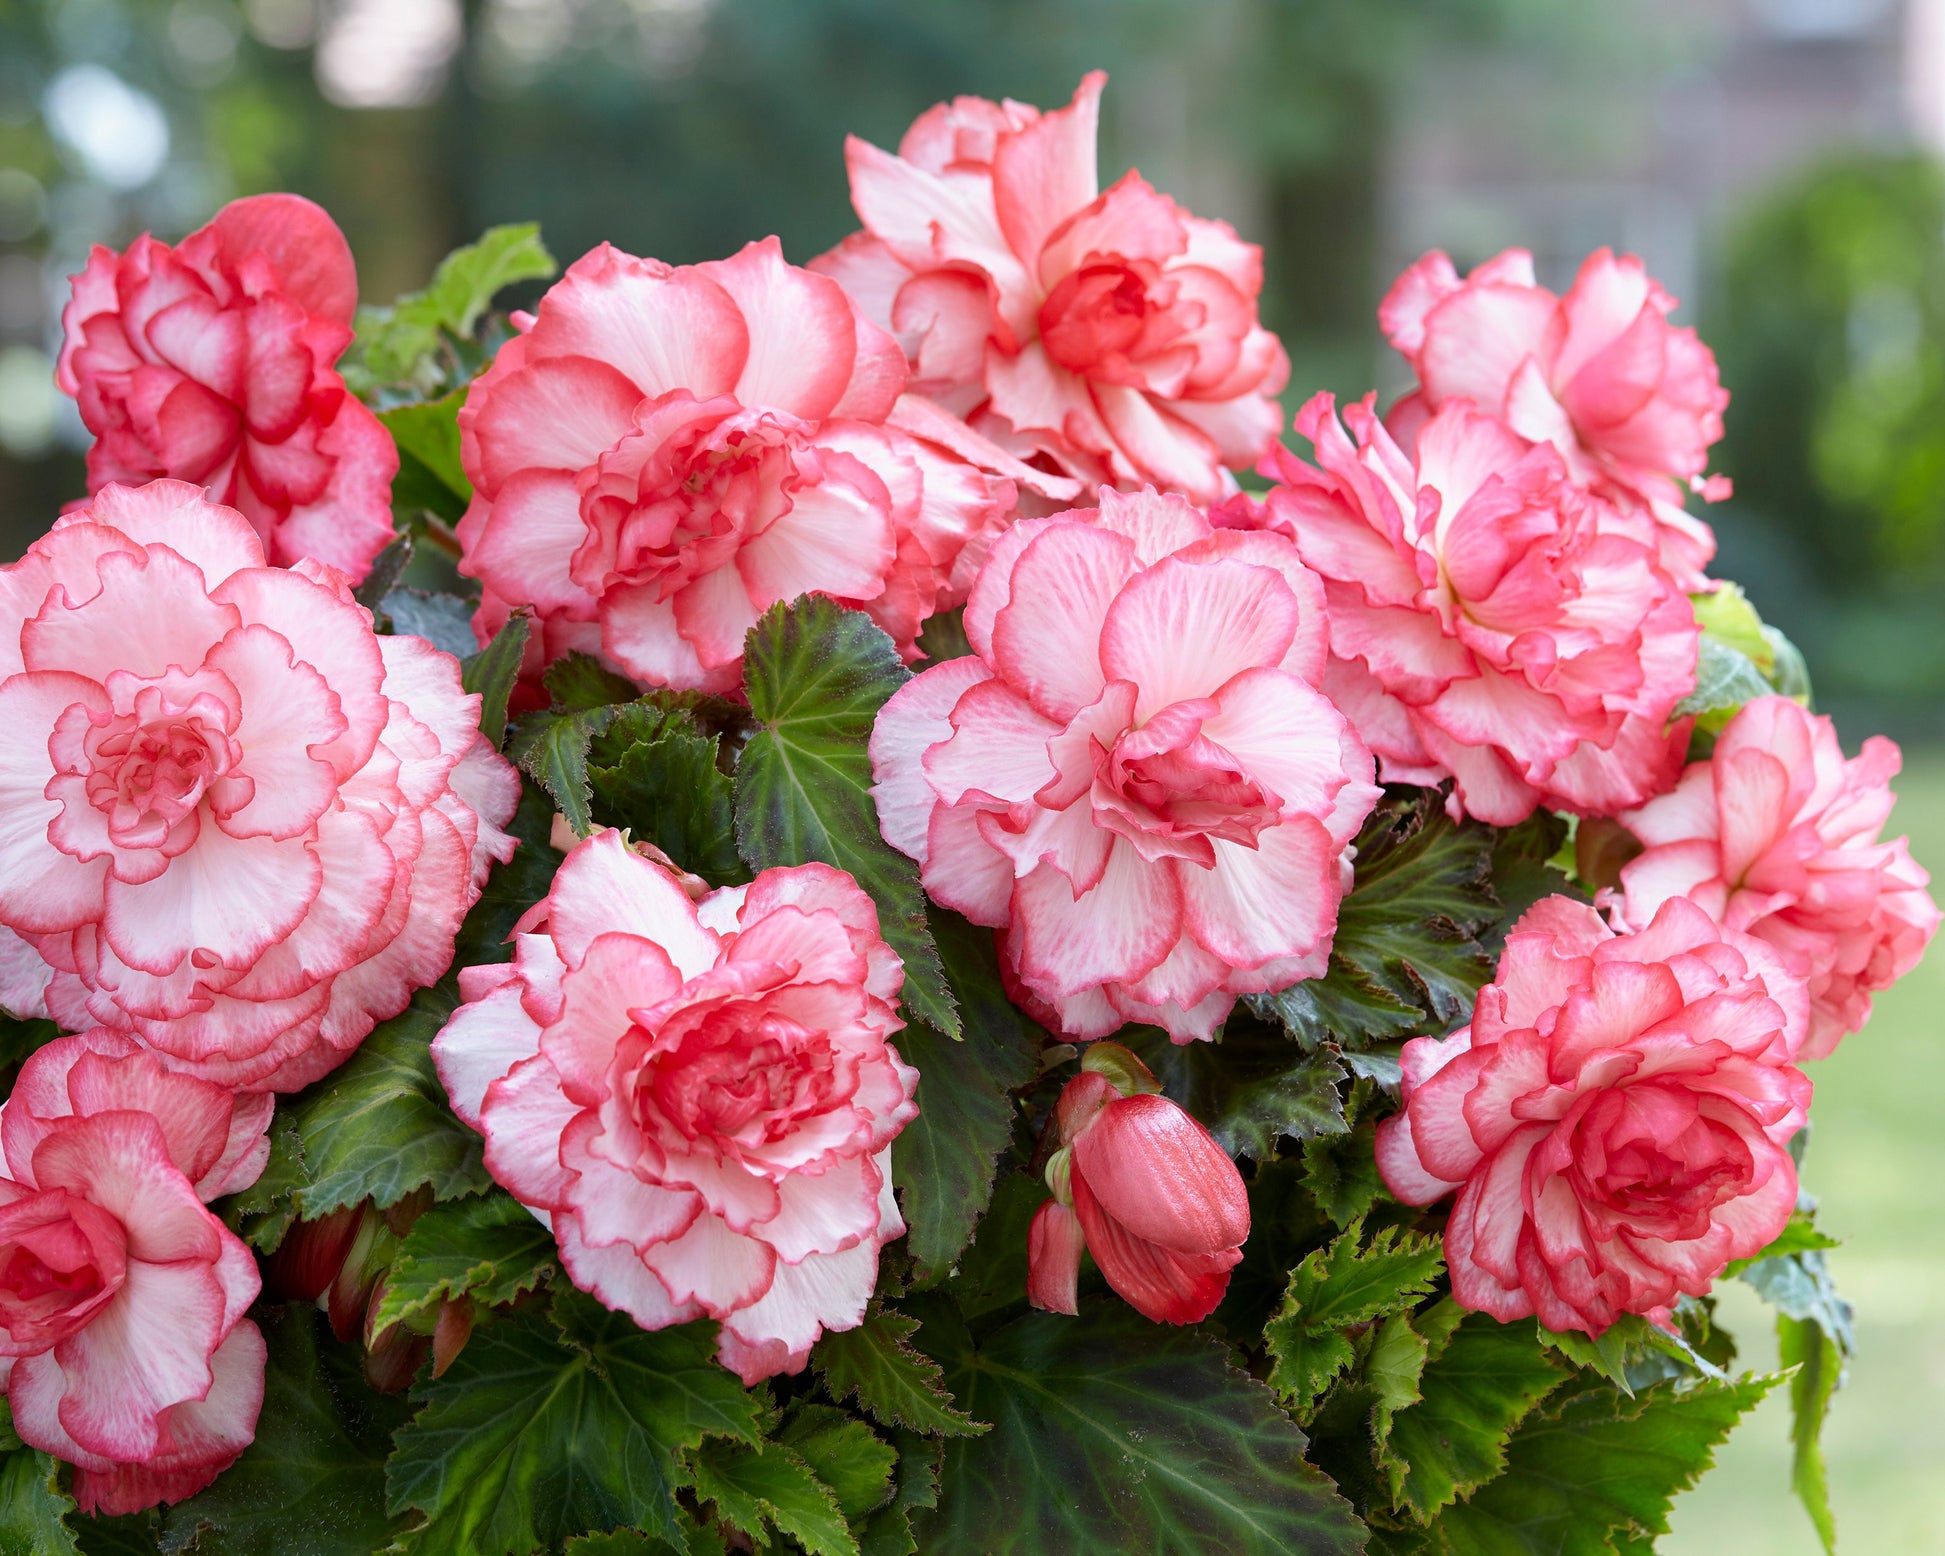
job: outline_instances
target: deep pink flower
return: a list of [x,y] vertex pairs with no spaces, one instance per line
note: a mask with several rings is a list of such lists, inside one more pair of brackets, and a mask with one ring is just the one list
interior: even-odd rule
[[116,1515],[193,1495],[233,1461],[253,1436],[264,1389],[265,1342],[244,1313],[260,1290],[252,1254],[202,1202],[250,1185],[268,1154],[269,1095],[233,1098],[226,1089],[170,1070],[126,1036],[98,1030],[49,1043],[28,1059],[0,1118],[6,1172],[0,1179],[0,1373],[20,1438],[75,1465],[74,1494],[83,1511]]
[[1408,1204],[1429,1204],[1457,1190],[1444,1242],[1455,1300],[1507,1322],[1534,1313],[1549,1329],[1600,1334],[1627,1312],[1660,1317],[1681,1294],[1701,1296],[1730,1261],[1755,1255],[1780,1233],[1796,1204],[1796,1173],[1786,1145],[1805,1120],[1813,1088],[1794,1063],[1805,1031],[1805,992],[1764,943],[1718,925],[1693,903],[1671,898],[1643,932],[1617,936],[1584,904],[1553,896],[1529,911],[1510,934],[1494,981],[1481,990],[1470,1025],[1443,1039],[1417,1038],[1404,1047],[1403,1110],[1378,1126],[1377,1161],[1390,1192]]
[[720,1359],[747,1382],[802,1369],[820,1332],[856,1328],[875,1285],[880,1245],[905,1231],[890,1184],[890,1142],[914,1115],[917,1076],[889,1045],[904,970],[880,936],[875,906],[848,875],[820,864],[776,869],[692,903],[670,872],[632,852],[612,829],[582,842],[561,865],[549,895],[520,921],[513,963],[461,970],[465,1003],[434,1042],[434,1056],[456,1111],[486,1136],[486,1164],[496,1179],[550,1223],[573,1282],[650,1330],[706,1315],[721,1321]]
[[529,667],[573,647],[595,653],[647,684],[732,692],[739,684],[744,634],[769,605],[816,591],[864,608],[909,652],[923,618],[963,598],[964,575],[1014,507],[1015,476],[1045,486],[1047,481],[935,408],[901,399],[908,374],[897,344],[863,317],[836,283],[787,264],[773,238],[722,261],[677,268],[601,246],[575,263],[472,388],[460,416],[462,456],[476,495],[459,527],[464,571],[486,585],[475,627],[483,643],[516,605],[531,605],[539,621]]
[[1041,1019],[1077,1037],[1102,1037],[1129,1021],[1155,1021],[1179,1041],[1209,1037],[1242,992],[1280,989],[1323,972],[1350,868],[1346,849],[1376,797],[1370,753],[1317,687],[1327,649],[1321,585],[1283,537],[1216,529],[1182,498],[1100,489],[1101,507],[1021,522],[1003,536],[974,586],[963,620],[974,655],[926,669],[885,703],[870,743],[881,829],[889,842],[919,861],[927,893],[977,923],[1003,929],[1002,955],[1013,992]]
[[399,462],[392,438],[377,418],[348,392],[334,365],[350,341],[357,288],[352,256],[341,232],[321,208],[295,195],[269,194],[235,201],[174,248],[144,234],[124,254],[95,246],[63,315],[64,342],[55,376],[97,439],[88,456],[89,489],[174,477],[207,488],[212,498],[245,513],[276,566],[314,557],[359,582],[394,533],[389,490]]
[[933,107],[909,128],[895,157],[853,137],[846,142],[853,203],[866,229],[812,264],[841,280],[872,317],[896,334],[912,362],[916,386],[1023,454],[1039,454],[1087,484],[1152,484],[1210,503],[1234,487],[1223,468],[1252,465],[1276,437],[1288,362],[1278,340],[1258,323],[1262,254],[1225,223],[1195,218],[1131,172],[1103,194],[1097,187],[1096,128],[1104,74],[1085,77],[1069,106],[1044,114],[1024,104],[963,97]]
[[459,922],[478,894],[491,858],[510,858],[513,842],[500,830],[518,801],[518,777],[477,732],[477,698],[461,692],[456,661],[414,636],[378,636],[341,575],[307,558],[289,570],[270,568],[248,520],[182,482],[162,481],[137,489],[107,486],[0,574],[0,810],[0,919],[56,970],[45,997],[55,1019],[71,1029],[100,1025],[131,1033],[205,1079],[253,1090],[295,1090],[339,1064],[375,1024],[445,972]]
[[1747,704],[1721,734],[1708,761],[1690,764],[1676,789],[1620,819],[1648,848],[1622,870],[1617,919],[1626,924],[1646,924],[1670,897],[1687,897],[1722,923],[1768,942],[1809,988],[1810,1027],[1802,1058],[1822,1058],[1869,1019],[1872,992],[1887,988],[1915,966],[1940,922],[1926,871],[1911,858],[1906,839],[1878,840],[1895,800],[1888,783],[1902,764],[1898,746],[1884,737],[1871,737],[1857,758],[1845,760],[1832,722],[1779,695]]
[[1029,1301],[1047,1311],[1074,1314],[1080,1254],[1089,1251],[1113,1290],[1153,1322],[1198,1323],[1220,1304],[1251,1228],[1247,1192],[1234,1163],[1192,1116],[1160,1094],[1141,1063],[1116,1044],[1090,1047],[1086,1064],[1110,1050],[1124,1070],[1121,1086],[1095,1068],[1087,1068],[1063,1089],[1055,1118],[1062,1146],[1049,1177],[1065,1189],[1040,1207],[1029,1230]]
[[1430,252],[1402,275],[1379,307],[1380,326],[1418,374],[1422,393],[1393,413],[1404,426],[1458,398],[1502,419],[1524,438],[1557,446],[1576,480],[1592,485],[1612,501],[1645,505],[1657,519],[1664,562],[1689,590],[1698,589],[1715,542],[1707,525],[1682,511],[1683,488],[1691,487],[1711,501],[1729,495],[1725,477],[1703,478],[1710,446],[1721,438],[1728,395],[1721,387],[1714,356],[1691,329],[1667,322],[1677,303],[1648,275],[1639,259],[1603,248],[1587,258],[1568,292],[1560,298],[1535,283],[1531,253],[1508,249],[1462,279],[1444,252]]
[[1283,483],[1269,495],[1258,522],[1293,538],[1306,563],[1326,580],[1332,657],[1326,688],[1380,758],[1386,781],[1428,784],[1455,777],[1454,807],[1497,825],[1516,824],[1540,804],[1584,814],[1610,814],[1639,803],[1675,782],[1689,721],[1670,722],[1675,704],[1693,688],[1699,633],[1688,597],[1658,562],[1652,525],[1642,513],[1626,513],[1571,482],[1556,449],[1527,443],[1468,404],[1455,401],[1424,424],[1409,457],[1379,422],[1369,398],[1344,412],[1354,443],[1322,393],[1300,411],[1295,427],[1315,445],[1315,467],[1279,447],[1263,468]]

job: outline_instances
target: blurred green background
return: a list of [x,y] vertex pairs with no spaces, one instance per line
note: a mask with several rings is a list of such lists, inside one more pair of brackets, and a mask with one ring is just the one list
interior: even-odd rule
[[[1316,389],[1396,392],[1405,374],[1377,335],[1372,309],[1392,275],[1429,246],[1446,247],[1462,265],[1522,244],[1556,287],[1601,243],[1641,253],[1717,352],[1734,397],[1719,458],[1738,495],[1710,512],[1722,542],[1718,566],[1800,643],[1849,744],[1886,729],[1912,751],[1902,815],[1921,861],[1945,873],[1945,161],[1945,0],[1085,0],[0,0],[0,558],[16,556],[82,488],[83,427],[49,379],[67,281],[93,244],[186,233],[232,195],[288,187],[322,201],[349,233],[368,302],[420,285],[440,255],[491,222],[537,218],[563,262],[603,239],[677,263],[716,257],[771,231],[802,262],[851,231],[841,151],[846,131],[890,146],[919,110],[957,92],[1063,102],[1086,68],[1108,68],[1103,172],[1134,166],[1199,214],[1226,218],[1268,250],[1264,314],[1294,359],[1286,410]],[[1945,1175],[1945,1058],[1938,1049],[1945,960],[1937,957],[1885,1000],[1872,1028],[1818,1070],[1817,1138],[1805,1177],[1850,1243],[1833,1261],[1861,1309],[1861,1351],[1827,1437],[1846,1550],[1945,1552],[1945,1231],[1932,1200]],[[1668,1552],[1812,1551],[1812,1534],[1787,1494],[1786,1409],[1774,1401],[1731,1441],[1720,1471],[1679,1504]],[[1775,1354],[1759,1308],[1725,1298],[1752,1358]]]

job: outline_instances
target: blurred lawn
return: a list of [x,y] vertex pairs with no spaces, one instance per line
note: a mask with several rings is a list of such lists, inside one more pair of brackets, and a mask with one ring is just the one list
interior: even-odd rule
[[[1836,1397],[1824,1437],[1841,1550],[1861,1556],[1915,1556],[1945,1552],[1945,1220],[1938,1193],[1945,1184],[1945,951],[1936,947],[1915,972],[1877,1002],[1871,1024],[1828,1060],[1809,1067],[1816,1085],[1813,1138],[1805,1164],[1805,1185],[1820,1198],[1819,1225],[1845,1242],[1829,1259],[1840,1288],[1858,1308],[1858,1348],[1846,1386]],[[1780,1389],[1746,1420],[1717,1455],[1717,1468],[1674,1506],[1672,1533],[1657,1545],[1663,1556],[1816,1556],[1821,1547],[1789,1488],[1789,1408]],[[1909,833],[1914,853],[1938,882],[1945,879],[1945,750],[1910,754],[1892,826]],[[1740,1340],[1746,1365],[1773,1367],[1776,1353],[1771,1312],[1741,1282],[1722,1286],[1721,1318]]]

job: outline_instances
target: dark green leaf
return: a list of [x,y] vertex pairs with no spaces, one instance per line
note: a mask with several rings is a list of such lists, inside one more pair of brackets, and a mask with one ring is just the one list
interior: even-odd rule
[[1345,1329],[1412,1306],[1428,1293],[1444,1266],[1438,1242],[1389,1227],[1380,1229],[1364,1247],[1362,1221],[1358,1221],[1325,1248],[1315,1251],[1293,1270],[1282,1307],[1266,1326],[1264,1338],[1273,1362],[1268,1382],[1302,1420],[1331,1381],[1356,1358]]
[[894,1435],[898,1453],[894,1493],[889,1505],[870,1515],[859,1534],[861,1556],[915,1556],[918,1546],[910,1521],[916,1509],[937,1507],[943,1444],[937,1439],[902,1430]]
[[451,1552],[458,1556],[494,1556],[525,1552],[587,1530],[637,1526],[677,1544],[685,1521],[671,1493],[688,1479],[679,1456],[710,1434],[756,1442],[761,1401],[715,1360],[715,1325],[692,1323],[650,1333],[574,1291],[555,1298],[553,1319],[521,1309],[480,1325],[441,1379],[420,1382],[412,1396],[425,1406],[399,1433],[385,1476],[393,1513],[417,1510],[425,1521],[405,1543],[415,1553]]
[[790,1448],[774,1441],[757,1447],[711,1439],[689,1456],[697,1497],[714,1502],[719,1518],[761,1541],[771,1526],[796,1539],[813,1556],[858,1556],[858,1546],[837,1503],[835,1493],[814,1475],[802,1457]]
[[378,412],[400,453],[402,470],[406,459],[414,460],[437,484],[441,491],[431,494],[436,500],[420,504],[451,520],[463,514],[473,489],[462,468],[457,416],[466,398],[466,388],[458,388],[438,399],[402,405]]
[[260,1253],[274,1253],[297,1214],[293,1196],[309,1182],[301,1139],[288,1104],[277,1111],[269,1135],[272,1149],[263,1171],[249,1188],[217,1202],[216,1207],[227,1225]]
[[749,879],[734,840],[734,798],[731,779],[719,769],[719,737],[703,731],[687,709],[649,698],[627,703],[591,747],[588,769],[596,821],[630,830],[632,836],[655,844],[679,865],[718,887]]
[[0,1556],[73,1556],[77,1551],[75,1536],[65,1520],[74,1513],[75,1503],[58,1483],[62,1465],[49,1454],[21,1446],[9,1427],[7,1434],[15,1446],[0,1453]]
[[384,1293],[367,1327],[375,1334],[394,1323],[431,1315],[442,1301],[468,1294],[479,1306],[503,1305],[548,1277],[558,1264],[552,1231],[510,1195],[496,1189],[483,1195],[434,1206],[413,1223],[390,1266]]
[[826,1333],[813,1350],[812,1363],[823,1377],[832,1397],[840,1402],[855,1395],[858,1405],[884,1426],[899,1426],[948,1436],[977,1435],[988,1429],[956,1408],[944,1388],[939,1365],[907,1343],[919,1325],[916,1319],[874,1307],[857,1329]]
[[1542,1351],[1533,1322],[1502,1325],[1482,1313],[1463,1316],[1448,1300],[1420,1316],[1413,1325],[1430,1341],[1430,1356],[1418,1379],[1420,1403],[1392,1411],[1378,1446],[1380,1468],[1393,1506],[1422,1520],[1500,1472],[1505,1464],[1507,1438],[1517,1425],[1567,1374]]
[[52,1021],[44,1018],[19,1018],[0,1012],[0,1068],[18,1066],[46,1043],[61,1035],[59,1027]]
[[1339,1087],[1347,1073],[1330,1051],[1306,1052],[1280,1030],[1249,1019],[1232,1019],[1215,1041],[1176,1044],[1156,1028],[1133,1028],[1116,1035],[1151,1068],[1166,1095],[1198,1120],[1226,1151],[1264,1161],[1274,1157],[1279,1138],[1305,1139],[1346,1130]]
[[1037,1556],[1050,1552],[1168,1552],[1172,1556],[1330,1556],[1362,1550],[1365,1531],[1325,1476],[1304,1459],[1305,1440],[1264,1387],[1233,1367],[1221,1343],[1191,1330],[1150,1324],[1118,1301],[1102,1300],[1085,1306],[1078,1319],[1034,1312],[1006,1325],[973,1349],[962,1332],[926,1329],[955,1393],[972,1413],[995,1424],[989,1436],[947,1442],[939,1509],[913,1519],[925,1556]]
[[661,1537],[633,1529],[622,1529],[596,1534],[582,1535],[569,1539],[564,1546],[565,1556],[725,1556],[725,1546],[722,1534],[714,1528],[691,1523],[684,1520],[681,1543],[673,1544]]
[[1293,1267],[1333,1235],[1332,1227],[1304,1185],[1302,1162],[1292,1156],[1257,1164],[1247,1183],[1252,1232],[1243,1246],[1243,1260],[1231,1270],[1228,1289],[1214,1317],[1228,1335],[1259,1336],[1271,1315],[1281,1306]]
[[746,642],[746,678],[751,710],[760,726],[740,756],[736,778],[736,832],[739,851],[753,870],[818,860],[847,870],[876,901],[884,937],[904,961],[907,1012],[950,1037],[959,1035],[959,1017],[929,932],[916,865],[882,839],[870,791],[872,780],[867,745],[878,710],[909,676],[889,638],[865,616],[817,595],[774,607],[751,629]]
[[592,656],[577,649],[550,664],[543,673],[543,683],[557,712],[569,712],[611,704],[631,702],[641,694],[634,682],[608,669]]
[[520,915],[547,893],[563,857],[550,843],[554,808],[550,797],[531,783],[523,783],[520,801],[507,831],[519,844],[510,862],[493,867],[480,897],[463,922],[456,939],[454,967],[510,961],[513,949],[506,941]]
[[390,620],[394,632],[422,637],[436,647],[464,661],[476,652],[471,620],[475,605],[458,595],[432,592],[410,587],[393,588],[383,599],[380,606]]
[[392,1432],[409,1413],[404,1400],[374,1392],[365,1382],[355,1350],[335,1344],[316,1309],[296,1304],[269,1309],[261,1319],[268,1347],[264,1401],[254,1440],[237,1462],[202,1493],[165,1511],[163,1549],[193,1549],[197,1556],[357,1556],[386,1547],[395,1531],[385,1507],[382,1471]]
[[394,587],[412,558],[413,542],[409,533],[400,533],[372,561],[365,578],[353,592],[358,603],[375,613],[382,611],[384,598]]
[[344,1065],[297,1097],[291,1111],[302,1145],[309,1180],[296,1194],[297,1209],[309,1220],[370,1197],[383,1209],[421,1186],[430,1185],[436,1199],[450,1199],[485,1190],[491,1183],[483,1165],[481,1138],[453,1116],[431,1058],[430,1043],[454,1008],[451,994],[441,989],[420,990],[404,1013],[379,1025]]
[[607,704],[563,713],[539,712],[524,715],[514,724],[507,755],[547,790],[577,836],[586,837],[594,830],[587,760],[592,739],[607,728],[620,710]]
[[[1025,1302],[1027,1233],[1032,1219],[1049,1194],[1042,1178],[1011,1170],[1000,1173],[994,1183],[990,1204],[978,1225],[971,1244],[961,1251],[952,1272],[951,1297],[957,1308],[968,1320]],[[926,1324],[937,1321],[930,1310],[919,1310]],[[936,1356],[937,1351],[921,1342],[921,1348]]]
[[468,693],[478,692],[482,698],[479,721],[481,730],[496,747],[502,745],[506,726],[508,701],[521,669],[530,629],[529,616],[523,611],[516,611],[501,628],[488,645],[462,662],[462,687]]
[[1374,1155],[1376,1119],[1372,1115],[1382,1095],[1377,1082],[1362,1078],[1353,1083],[1345,1109],[1345,1120],[1353,1127],[1333,1135],[1318,1135],[1304,1141],[1301,1149],[1304,1183],[1317,1205],[1338,1228],[1344,1228],[1369,1211],[1384,1190]]
[[1543,898],[1558,894],[1581,896],[1556,859],[1568,835],[1565,820],[1542,809],[1512,828],[1495,831],[1493,841],[1491,876],[1493,892],[1500,905],[1493,924],[1481,935],[1481,942],[1490,957],[1496,958],[1503,949],[1506,934],[1525,912]]
[[1478,989],[1490,975],[1490,963],[1474,937],[1494,920],[1498,909],[1490,884],[1494,832],[1479,822],[1452,823],[1431,791],[1390,791],[1358,834],[1354,887],[1342,903],[1328,974],[1276,994],[1250,997],[1251,1007],[1280,1022],[1307,1047],[1334,1036],[1346,1049],[1389,1037],[1444,1030],[1464,1018]]
[[938,951],[963,1004],[963,1037],[956,1041],[916,1021],[894,1036],[895,1046],[921,1076],[916,1097],[920,1113],[893,1142],[894,1177],[909,1228],[908,1245],[918,1264],[921,1282],[936,1279],[958,1258],[991,1197],[997,1158],[1010,1142],[1018,1110],[1009,1092],[1030,1082],[1036,1074],[1041,1033],[1003,996],[992,934],[943,909],[935,917]]
[[1832,1396],[1842,1382],[1843,1354],[1835,1340],[1814,1320],[1801,1320],[1778,1314],[1779,1368],[1797,1368],[1790,1380],[1793,1455],[1792,1483],[1809,1516],[1827,1553],[1836,1550],[1835,1520],[1830,1504],[1821,1433]]
[[800,1401],[790,1409],[775,1439],[798,1454],[814,1474],[832,1492],[843,1515],[853,1525],[890,1500],[893,1490],[892,1476],[898,1457],[897,1449],[874,1434],[866,1423],[833,1406]]
[[1701,1386],[1679,1392],[1662,1384],[1630,1401],[1607,1387],[1594,1387],[1527,1419],[1508,1443],[1506,1470],[1442,1513],[1436,1526],[1452,1556],[1609,1556],[1616,1548],[1639,1550],[1667,1529],[1666,1515],[1675,1494],[1693,1484],[1711,1462],[1713,1451],[1741,1416],[1778,1382],[1775,1377],[1750,1377],[1728,1386]]

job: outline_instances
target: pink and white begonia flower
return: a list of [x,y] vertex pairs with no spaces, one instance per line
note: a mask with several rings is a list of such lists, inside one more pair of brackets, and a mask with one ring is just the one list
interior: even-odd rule
[[1709,526],[1682,510],[1685,488],[1714,501],[1730,495],[1726,477],[1705,477],[1709,447],[1721,438],[1728,395],[1720,384],[1715,358],[1692,329],[1667,322],[1677,303],[1648,275],[1640,259],[1602,248],[1588,257],[1564,297],[1537,285],[1529,251],[1505,250],[1461,279],[1447,254],[1433,250],[1400,276],[1379,307],[1380,324],[1391,343],[1411,363],[1421,387],[1388,418],[1403,442],[1410,429],[1454,399],[1468,400],[1530,441],[1551,443],[1565,456],[1573,478],[1621,505],[1644,504],[1656,519],[1664,565],[1692,592],[1704,587],[1703,570],[1716,548]]
[[881,709],[870,745],[882,833],[919,862],[926,892],[978,924],[1002,929],[1002,960],[1011,990],[1037,1018],[1077,1038],[1103,1037],[1131,1020],[1159,1023],[1179,1042],[1212,1036],[1241,993],[1281,989],[1325,970],[1355,833],[1377,797],[1370,752],[1319,688],[1327,648],[1322,586],[1282,536],[1221,530],[1181,497],[1099,490],[1100,507],[1017,523],[996,545],[963,616],[973,655],[928,668],[899,690]]
[[572,1281],[649,1330],[706,1316],[720,1320],[720,1359],[747,1382],[802,1369],[820,1332],[858,1326],[876,1281],[880,1246],[905,1231],[891,1185],[890,1142],[915,1115],[917,1075],[891,1047],[904,968],[880,936],[875,905],[847,874],[820,864],[775,869],[692,902],[674,877],[605,830],[582,842],[560,866],[549,894],[518,923],[512,963],[461,969],[463,1004],[433,1043],[434,1058],[457,1113],[485,1136],[488,1171],[551,1227]]
[[1895,799],[1888,783],[1902,764],[1898,746],[1882,736],[1867,739],[1858,758],[1845,760],[1832,720],[1811,714],[1787,697],[1771,696],[1747,704],[1721,733],[1708,760],[1690,764],[1676,789],[1619,818],[1647,847],[1622,870],[1615,915],[1622,924],[1645,925],[1670,898],[1687,898],[1730,927],[1766,941],[1808,985],[1811,1029],[1801,1057],[1822,1058],[1869,1019],[1872,993],[1889,987],[1915,966],[1940,923],[1926,871],[1912,858],[1906,840],[1879,841]]
[[1279,481],[1256,521],[1293,539],[1307,565],[1323,577],[1329,604],[1331,664],[1324,686],[1378,755],[1386,781],[1431,785],[1453,777],[1452,809],[1500,826],[1516,824],[1540,805],[1582,814],[1611,815],[1668,788],[1678,775],[1691,721],[1672,719],[1676,704],[1694,688],[1699,632],[1688,596],[1659,563],[1651,521],[1605,502],[1571,481],[1556,449],[1528,443],[1466,402],[1448,404],[1418,430],[1414,457],[1403,450],[1375,414],[1371,397],[1336,416],[1333,396],[1320,393],[1299,412],[1295,428],[1315,445],[1315,466],[1279,447],[1263,467]]
[[529,671],[572,648],[596,654],[646,684],[729,693],[739,687],[745,634],[770,605],[817,591],[868,611],[909,655],[923,619],[962,600],[967,574],[1014,509],[1017,478],[1048,489],[1050,481],[934,407],[904,396],[908,371],[895,341],[864,318],[835,282],[786,263],[774,238],[720,261],[676,268],[601,245],[570,268],[471,389],[459,417],[463,462],[476,494],[458,529],[465,572],[485,585],[474,628],[483,644],[519,605],[535,612]]
[[1288,364],[1280,343],[1258,320],[1263,257],[1226,223],[1193,217],[1131,171],[1103,194],[1098,187],[1096,136],[1103,73],[1086,76],[1068,106],[1046,113],[1024,104],[963,97],[932,107],[909,128],[894,156],[853,137],[845,147],[853,201],[864,228],[811,266],[839,278],[872,318],[895,333],[912,363],[916,387],[1025,456],[1037,455],[1089,485],[1150,483],[1210,503],[1235,487],[1224,467],[1248,468],[1276,437]]
[[501,830],[518,802],[518,776],[478,732],[478,698],[461,691],[457,661],[414,636],[379,636],[342,575],[312,560],[272,569],[248,520],[183,482],[159,481],[140,488],[106,487],[0,572],[0,823],[0,920],[53,968],[46,1006],[70,1030],[102,1025],[136,1035],[182,1069],[242,1090],[295,1090],[337,1066],[373,1028],[446,970],[459,923],[479,893],[491,860],[510,858],[514,841]]
[[144,234],[122,254],[98,245],[72,284],[56,378],[97,440],[88,454],[88,489],[167,478],[189,481],[250,519],[272,564],[287,566],[306,556],[329,564],[357,583],[394,534],[390,487],[399,463],[393,439],[376,417],[348,391],[334,366],[351,340],[357,278],[345,237],[324,210],[293,194],[265,194],[231,202],[208,224],[173,247]]
[[75,1466],[73,1495],[84,1512],[114,1516],[184,1499],[208,1485],[252,1440],[263,1398],[266,1344],[245,1313],[261,1286],[254,1257],[203,1202],[253,1183],[267,1156],[271,1096],[232,1097],[226,1088],[172,1071],[128,1037],[97,1030],[48,1043],[28,1059],[0,1116],[0,1376],[20,1439]]
[[1812,1084],[1795,1065],[1807,1020],[1804,988],[1764,943],[1718,925],[1694,903],[1673,897],[1640,933],[1617,936],[1587,904],[1556,895],[1531,908],[1510,933],[1494,981],[1480,991],[1471,1023],[1447,1038],[1416,1038],[1403,1048],[1402,1110],[1378,1125],[1376,1159],[1386,1185],[1401,1202],[1424,1206],[1457,1192],[1444,1235],[1455,1300],[1506,1322],[1534,1314],[1548,1329],[1599,1335],[1626,1313],[1663,1321],[1680,1295],[1703,1296],[1730,1261],[1757,1254],[1781,1232],[1796,1206],[1797,1178],[1787,1144],[1808,1116]]
[[1234,1162],[1195,1118],[1163,1095],[1142,1062],[1118,1044],[1104,1043],[1089,1047],[1080,1073],[1063,1088],[1053,1121],[1062,1146],[1049,1173],[1057,1194],[1041,1206],[1029,1228],[1027,1289],[1031,1306],[1071,1315],[1078,1313],[1077,1280],[1082,1252],[1090,1252],[1111,1288],[1151,1321],[1180,1324],[1200,1322],[1220,1305],[1251,1228],[1248,1193]]

